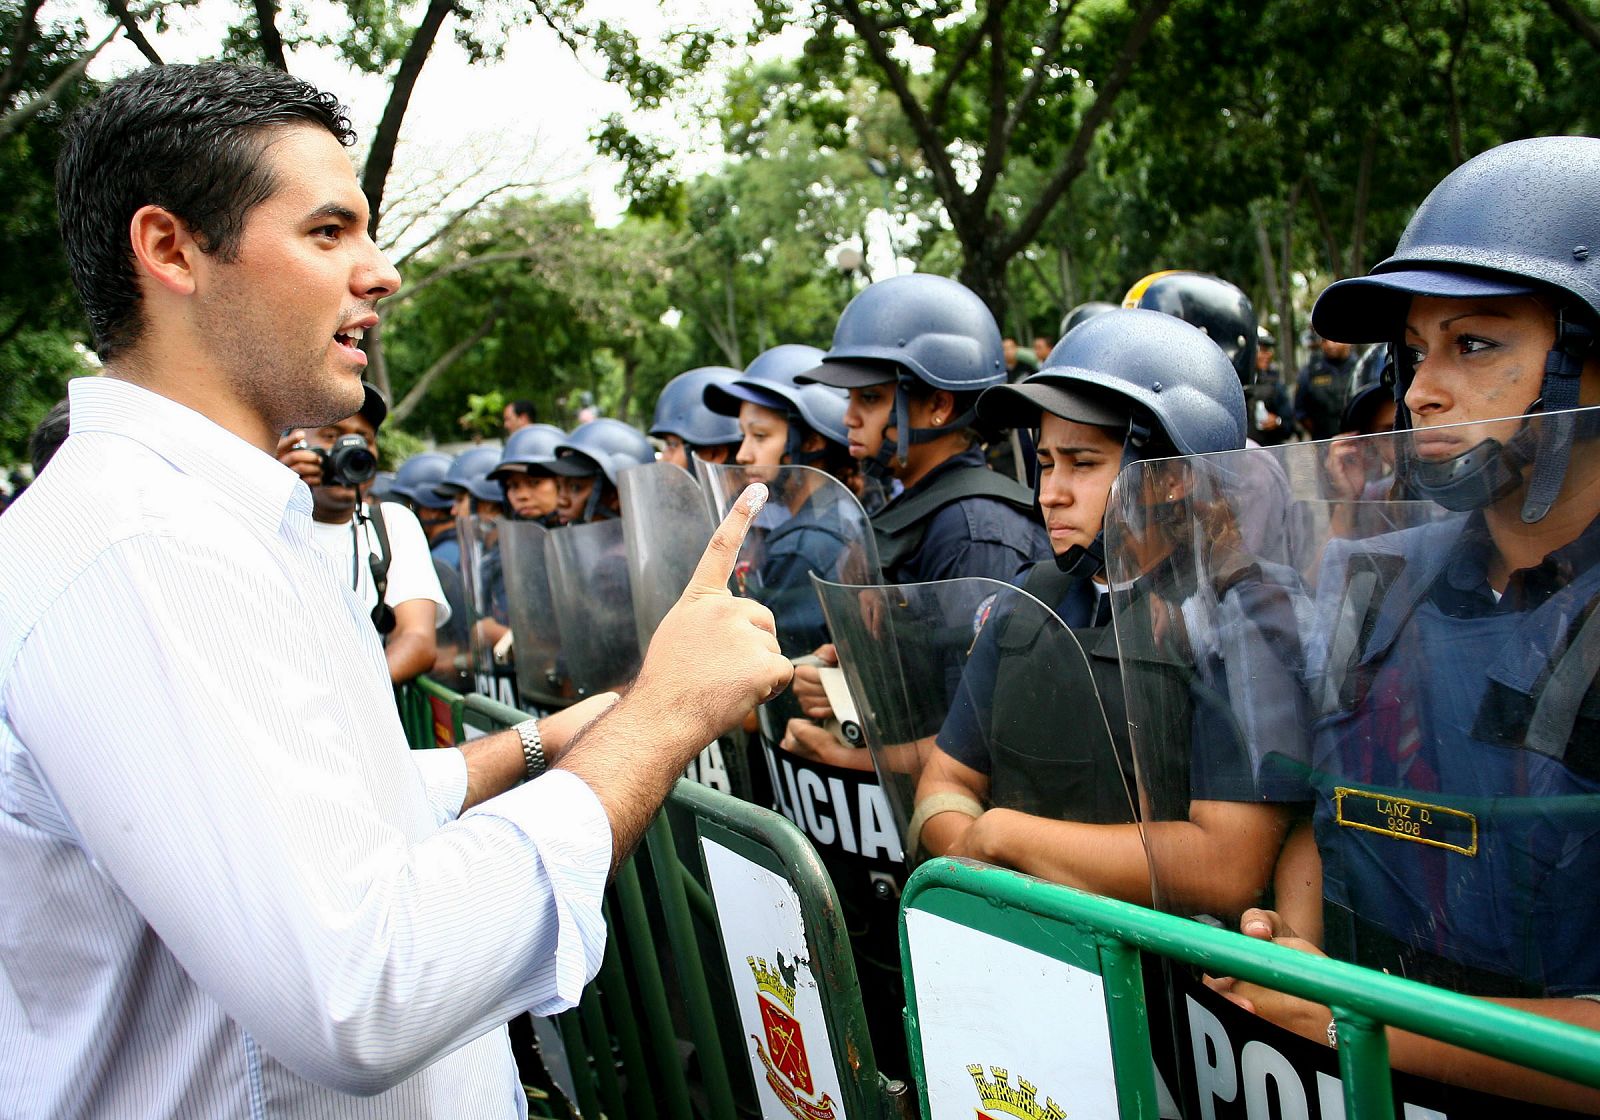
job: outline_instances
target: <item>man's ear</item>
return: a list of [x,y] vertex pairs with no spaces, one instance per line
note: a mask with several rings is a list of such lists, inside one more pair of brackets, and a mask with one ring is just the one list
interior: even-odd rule
[[204,253],[188,226],[168,210],[154,205],[146,205],[135,212],[130,222],[130,238],[138,272],[175,295],[189,295],[195,291],[195,269]]

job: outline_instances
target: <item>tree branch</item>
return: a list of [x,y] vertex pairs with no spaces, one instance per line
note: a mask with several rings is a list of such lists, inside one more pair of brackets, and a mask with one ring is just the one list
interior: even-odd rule
[[494,252],[467,258],[444,266],[413,284],[405,286],[396,294],[387,298],[385,305],[391,307],[409,298],[414,297],[434,284],[458,273],[491,264],[536,259],[544,253],[543,247]]
[[375,238],[382,215],[382,202],[386,181],[392,166],[401,126],[418,78],[445,19],[454,9],[456,0],[430,0],[422,21],[408,45],[392,84],[389,98],[375,133],[363,172],[361,185],[369,205],[369,235]]
[[37,14],[44,0],[26,0],[19,15],[19,20],[8,47],[9,60],[0,76],[0,107],[8,106],[20,86],[30,50],[38,35]]
[[[539,187],[537,182],[513,182],[498,185],[484,192],[472,202],[453,213],[421,242],[409,250],[394,262],[394,267],[400,268],[407,264],[418,254],[452,231],[464,220],[495,195],[508,190]],[[408,223],[406,230],[412,228]]]
[[61,98],[69,86],[81,79],[89,64],[111,41],[122,30],[119,24],[113,27],[111,31],[91,49],[77,58],[57,76],[45,90],[25,104],[13,109],[0,119],[0,142],[23,127],[43,109]]
[[1581,10],[1575,0],[1545,0],[1551,11],[1595,50],[1600,51],[1600,26],[1585,11]]
[[980,216],[985,214],[1006,158],[1004,127],[1008,116],[1006,36],[1005,14],[1006,0],[990,0],[985,16],[986,31],[989,39],[988,117],[984,147],[978,178],[970,197],[973,212]]
[[1049,61],[1058,54],[1067,21],[1077,6],[1078,0],[1070,0],[1058,8],[1057,17],[1047,30],[1038,61],[1007,116],[1003,131],[1003,141],[1007,146],[1023,114],[1036,96],[1044,81]]
[[1098,87],[1096,98],[1084,114],[1070,148],[1064,155],[1035,203],[1010,236],[1004,239],[998,251],[1003,260],[1018,252],[1035,238],[1049,215],[1070,185],[1086,166],[1088,152],[1101,125],[1109,118],[1117,98],[1131,75],[1136,60],[1155,25],[1171,6],[1173,0],[1146,0],[1139,10],[1111,73]]
[[[144,34],[139,25],[139,17],[134,16],[128,7],[125,0],[106,0],[106,8],[120,23],[130,43],[153,65],[164,65],[164,61]],[[152,14],[148,10],[144,16]]]
[[937,127],[942,127],[946,122],[949,98],[961,74],[975,57],[985,38],[984,27],[982,21],[962,43],[950,61],[947,73],[929,101],[929,117]]
[[402,424],[420,403],[436,380],[457,361],[489,334],[497,323],[501,310],[498,304],[491,308],[484,320],[472,334],[458,342],[448,350],[427,369],[392,411],[391,419],[395,426]]
[[256,19],[261,50],[267,64],[287,73],[288,69],[283,41],[276,22],[279,11],[277,0],[254,0],[253,8]]
[[941,135],[916,97],[904,70],[889,52],[889,46],[877,24],[863,11],[859,0],[841,0],[835,10],[849,22],[861,39],[874,63],[884,76],[908,120],[933,176],[935,188],[957,228],[970,226],[971,201],[961,188]]

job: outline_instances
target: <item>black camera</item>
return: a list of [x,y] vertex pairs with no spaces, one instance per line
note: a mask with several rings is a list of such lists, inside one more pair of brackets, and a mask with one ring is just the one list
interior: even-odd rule
[[373,478],[377,470],[377,458],[368,447],[365,437],[354,434],[348,434],[338,438],[329,449],[312,447],[321,461],[322,485],[356,487],[366,483]]

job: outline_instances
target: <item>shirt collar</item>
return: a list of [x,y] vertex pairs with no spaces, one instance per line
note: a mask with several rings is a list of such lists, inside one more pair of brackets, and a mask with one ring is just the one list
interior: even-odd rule
[[311,492],[292,470],[200,413],[159,394],[119,378],[100,376],[74,379],[69,383],[70,435],[97,432],[124,437],[145,446],[182,473],[215,488],[227,504],[271,533],[276,531],[290,511],[311,515]]
[[974,445],[939,463],[913,485],[906,487],[895,500],[902,503],[917,494],[931,488],[937,478],[951,471],[975,467],[987,467],[982,449]]
[[[1600,518],[1596,518],[1577,538],[1547,555],[1539,564],[1511,573],[1499,609],[1516,611],[1536,609],[1578,576],[1600,564]],[[1488,608],[1493,601],[1488,589],[1488,570],[1494,554],[1494,545],[1483,514],[1479,511],[1471,515],[1444,570],[1441,584],[1435,587],[1434,598],[1448,613],[1467,614]]]

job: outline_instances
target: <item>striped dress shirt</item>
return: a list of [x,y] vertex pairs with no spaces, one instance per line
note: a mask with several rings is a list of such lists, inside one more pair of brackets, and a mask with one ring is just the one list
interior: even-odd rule
[[545,1015],[572,1005],[599,965],[606,935],[600,907],[613,841],[598,799],[578,777],[559,770],[457,816],[467,785],[459,751],[407,752],[376,631],[326,554],[312,542],[310,491],[285,466],[191,410],[124,381],[101,377],[71,384],[71,435],[39,480],[0,519],[0,1117],[394,1117],[515,1117],[526,1113],[503,1023],[524,1009]]

